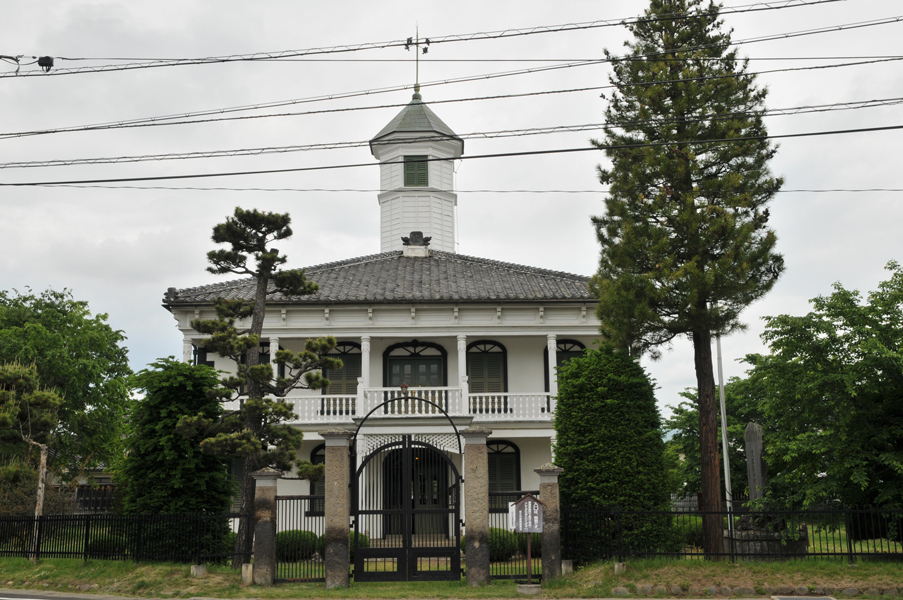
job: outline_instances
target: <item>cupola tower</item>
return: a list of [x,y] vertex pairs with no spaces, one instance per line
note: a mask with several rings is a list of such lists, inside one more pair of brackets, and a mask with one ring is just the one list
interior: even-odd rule
[[454,159],[463,155],[463,142],[423,101],[417,85],[410,103],[370,141],[371,152],[380,163],[380,193],[378,197],[381,210],[381,252],[401,250],[403,243],[401,238],[419,230],[432,239],[429,247],[446,252],[455,252],[455,211],[458,199],[454,191]]

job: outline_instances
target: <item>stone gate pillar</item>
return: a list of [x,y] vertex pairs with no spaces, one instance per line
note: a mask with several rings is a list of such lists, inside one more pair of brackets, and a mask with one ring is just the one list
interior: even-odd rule
[[253,546],[254,559],[253,568],[253,580],[256,585],[272,586],[274,582],[276,561],[276,502],[277,480],[283,475],[282,471],[275,470],[270,468],[265,468],[251,473],[255,481],[254,539]]
[[343,429],[334,429],[318,432],[325,441],[325,551],[326,588],[349,587],[350,501],[349,477],[350,473],[350,454],[349,443],[354,432]]
[[533,470],[540,476],[540,499],[544,505],[543,514],[543,530],[541,535],[542,557],[542,580],[544,584],[561,575],[560,511],[560,503],[558,478],[563,469],[551,463],[547,463],[541,467]]
[[465,441],[464,456],[464,479],[466,546],[466,577],[468,586],[488,585],[490,580],[488,468],[487,438],[493,431],[480,427],[470,427],[459,432]]

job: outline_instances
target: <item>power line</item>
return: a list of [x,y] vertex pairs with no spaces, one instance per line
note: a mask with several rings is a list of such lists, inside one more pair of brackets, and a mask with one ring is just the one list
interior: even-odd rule
[[[0,140],[5,139],[52,134],[177,125],[185,125],[267,118],[302,116],[353,111],[403,107],[408,103],[399,103],[293,112],[198,119],[191,117],[252,110],[258,108],[270,108],[358,96],[368,96],[393,91],[410,90],[410,84],[387,88],[350,92],[341,95],[321,96],[303,99],[296,99],[253,105],[208,110],[166,116],[150,117],[96,124],[17,132],[0,133]],[[430,105],[462,102],[518,98],[545,95],[614,89],[614,84],[567,89],[538,91],[515,94],[509,94],[430,101]],[[862,66],[903,60],[903,56],[884,57],[855,62],[774,69],[746,73],[749,77],[768,74]],[[528,74],[541,71],[532,69],[517,71],[470,76],[464,79],[424,83],[423,87],[521,74]],[[635,86],[662,85],[661,84],[735,78],[736,74],[636,83]],[[581,62],[553,67],[560,68],[582,66]],[[178,118],[187,118],[192,120],[174,121]]]
[[[903,125],[888,126],[770,135],[750,136],[704,140],[686,140],[614,145],[604,145],[584,147],[525,151],[465,156],[453,158],[427,158],[414,162],[443,162],[459,160],[473,160],[491,158],[502,158],[573,153],[580,152],[670,146],[674,147],[755,141],[774,139],[784,139],[901,130]],[[405,161],[390,161],[382,163],[353,163],[323,166],[209,173],[100,179],[55,181],[0,183],[0,187],[15,187],[90,184],[193,179],[232,176],[261,175],[367,167],[395,164],[402,165]]]
[[[381,193],[395,190],[351,188],[272,188],[250,187],[239,188],[231,187],[162,186],[91,185],[63,184],[48,184],[47,187],[56,188],[93,189],[120,189],[143,190],[183,191],[272,192],[308,193]],[[464,194],[470,193],[521,194],[602,194],[610,192],[607,187],[597,189],[457,189],[453,193]],[[903,192],[903,188],[844,188],[812,189],[799,188],[795,189],[781,189],[776,193],[850,193]]]
[[[377,42],[295,50],[194,58],[158,59],[121,65],[103,65],[87,67],[56,69],[51,72],[33,71],[5,73],[0,73],[0,78],[7,77],[48,76],[106,72],[151,68],[283,59],[301,56],[341,53],[406,46],[408,40],[394,40],[386,42]],[[495,39],[619,26],[643,22],[692,18],[697,15],[685,13],[672,13],[652,18],[638,17],[535,27],[432,37],[426,43],[431,44]],[[762,2],[735,7],[722,8],[719,14],[737,14],[826,4],[846,0],[782,0],[769,2]],[[90,59],[82,57],[55,57],[59,60],[81,61]]]
[[[48,167],[81,165],[116,164],[173,160],[251,156],[321,150],[343,149],[368,146],[398,144],[399,140],[375,141],[360,140],[352,141],[280,146],[129,156],[62,159],[0,163],[0,169]],[[694,119],[649,119],[632,121],[539,127],[458,134],[461,139],[491,139],[599,130],[608,127],[631,127],[651,125],[660,126],[679,122],[685,124],[729,120],[747,115],[751,112],[736,111],[723,114],[702,116]],[[865,100],[784,108],[766,109],[761,112],[762,116],[782,116],[892,106],[903,103],[903,97],[896,98]],[[403,139],[403,143],[410,144],[448,139],[447,135],[428,134]]]

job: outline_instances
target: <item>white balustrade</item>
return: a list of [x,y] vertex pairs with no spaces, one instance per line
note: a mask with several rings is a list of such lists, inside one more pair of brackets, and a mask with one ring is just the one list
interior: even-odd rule
[[461,387],[426,387],[410,388],[405,392],[396,388],[367,388],[363,390],[363,398],[353,395],[298,396],[286,398],[293,406],[298,418],[297,422],[306,424],[327,423],[352,423],[354,418],[362,418],[380,405],[386,403],[372,414],[371,418],[396,418],[442,416],[439,406],[451,416],[473,416],[475,422],[552,421],[556,402],[548,393],[471,393],[465,396]]
[[298,418],[297,423],[351,423],[356,410],[357,395],[323,395],[321,396],[300,396],[287,398],[294,406],[294,411]]
[[474,416],[474,421],[553,421],[554,400],[550,400],[550,393],[542,393],[527,394],[519,393],[492,393],[486,394],[470,393],[469,398],[470,414]]
[[369,388],[364,390],[364,405],[360,416],[364,416],[383,403],[387,403],[374,413],[372,417],[380,417],[441,416],[444,409],[451,416],[460,416],[465,414],[465,408],[462,399],[462,389],[457,387],[425,387],[409,388],[405,391],[398,387],[391,388]]

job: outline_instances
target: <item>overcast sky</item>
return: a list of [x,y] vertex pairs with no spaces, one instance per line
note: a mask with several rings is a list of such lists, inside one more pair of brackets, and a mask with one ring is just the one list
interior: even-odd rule
[[[63,69],[123,63],[117,59],[194,58],[395,41],[411,36],[434,37],[628,18],[640,14],[647,4],[641,0],[382,2],[213,1],[165,0],[150,2],[51,0],[39,3],[7,0],[0,30],[0,55],[23,55],[21,73],[35,71],[31,56],[55,56],[50,76],[0,78],[0,163],[165,154],[370,140],[400,109],[396,107],[192,124],[2,138],[5,134],[179,114],[406,86],[405,90],[232,113],[247,116],[408,103],[414,78],[413,52],[394,47],[292,59],[57,75]],[[373,166],[287,173],[112,184],[121,186],[253,188],[257,191],[42,187],[0,187],[0,289],[69,289],[126,334],[132,365],[137,370],[158,357],[181,354],[180,335],[160,300],[168,287],[189,287],[221,280],[204,272],[211,228],[237,206],[292,213],[296,235],[284,247],[294,268],[378,252],[378,169],[366,145],[359,147],[250,156],[112,164],[0,169],[0,183],[105,179],[300,168],[363,163]],[[604,158],[599,151],[461,161],[457,165],[459,253],[587,275],[597,268],[598,247],[589,217],[604,210],[595,168]],[[749,331],[723,339],[725,376],[744,374],[738,358],[761,350],[762,315],[807,313],[809,298],[830,292],[834,281],[867,293],[886,277],[887,260],[900,259],[903,192],[781,192],[772,203],[771,219],[787,269],[771,293],[743,314]],[[606,86],[610,68],[596,64],[438,85],[426,85],[475,75],[502,73],[601,58],[605,48],[620,53],[627,29],[619,26],[499,39],[434,43],[419,65],[423,99],[428,102]],[[768,108],[787,108],[903,97],[903,61],[820,69],[789,69],[854,62],[853,57],[899,57],[903,22],[740,45],[752,71],[785,70],[761,75],[758,81],[769,89]],[[771,169],[786,179],[785,190],[903,188],[899,154],[903,132],[893,131],[783,139]],[[457,134],[601,123],[606,102],[596,90],[433,105],[434,110]],[[724,15],[736,41],[903,16],[903,4],[889,0],[844,0],[795,8]],[[900,106],[770,117],[769,133],[778,134],[903,125]],[[466,155],[586,147],[598,131],[466,140]],[[679,390],[695,385],[691,345],[683,339],[657,363],[644,362],[659,384],[659,405],[676,404]],[[492,193],[467,190],[593,190],[589,193]],[[736,0],[727,7],[750,6],[752,0]],[[16,66],[0,62],[2,72],[13,73]]]

